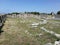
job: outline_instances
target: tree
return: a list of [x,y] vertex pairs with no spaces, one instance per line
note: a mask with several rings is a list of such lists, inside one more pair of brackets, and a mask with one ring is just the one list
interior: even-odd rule
[[60,14],[60,11],[58,11],[57,14]]
[[54,12],[51,12],[50,15],[54,15]]
[[39,12],[31,12],[31,14],[37,15],[41,15],[40,14]]
[[9,15],[13,15],[10,13],[6,14]]
[[16,14],[17,15],[21,13],[16,12],[12,12],[12,14]]

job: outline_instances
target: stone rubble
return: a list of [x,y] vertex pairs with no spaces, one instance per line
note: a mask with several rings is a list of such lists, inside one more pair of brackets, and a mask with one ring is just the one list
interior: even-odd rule
[[44,45],[60,45],[60,40],[58,41],[53,42],[55,43],[47,43]]
[[58,38],[60,38],[60,34],[54,33],[56,32],[50,31],[48,30],[43,27],[41,27],[42,31],[43,29],[44,31],[56,36]]

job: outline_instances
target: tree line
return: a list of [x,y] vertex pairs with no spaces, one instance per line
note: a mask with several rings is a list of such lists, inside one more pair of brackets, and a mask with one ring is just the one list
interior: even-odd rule
[[[52,15],[53,12],[49,13],[45,13],[35,12],[24,12],[24,14],[31,14],[38,15],[43,14]],[[13,13],[8,13],[8,15],[14,14],[19,15],[17,14],[22,14],[17,12],[11,12]],[[60,11],[57,11],[56,15],[57,13],[59,16],[60,12]]]

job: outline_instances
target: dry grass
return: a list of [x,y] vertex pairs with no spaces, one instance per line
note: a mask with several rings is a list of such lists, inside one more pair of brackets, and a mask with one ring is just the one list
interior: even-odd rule
[[[48,42],[55,42],[53,41],[57,39],[56,38],[49,34],[41,30],[40,27],[43,25],[38,25],[38,27],[36,28],[31,28],[30,24],[32,24],[34,22],[39,22],[41,21],[34,18],[30,18],[26,19],[27,18],[23,19],[25,18],[7,18],[7,19],[4,26],[2,30],[3,30],[5,31],[1,34],[0,39],[0,45],[42,45]],[[39,34],[44,34],[41,36],[37,35]]]

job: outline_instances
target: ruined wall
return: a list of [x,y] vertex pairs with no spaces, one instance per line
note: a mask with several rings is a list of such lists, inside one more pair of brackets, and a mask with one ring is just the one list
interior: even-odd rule
[[0,32],[1,34],[1,30],[4,25],[4,24],[6,20],[6,15],[0,15]]

